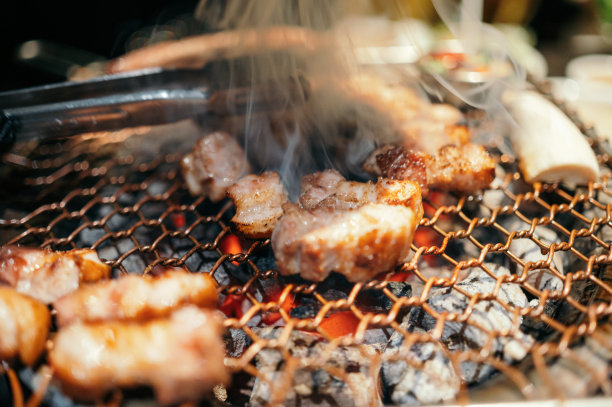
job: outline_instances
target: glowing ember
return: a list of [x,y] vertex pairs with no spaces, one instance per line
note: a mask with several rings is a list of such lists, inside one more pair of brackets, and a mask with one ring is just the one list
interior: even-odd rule
[[389,279],[389,281],[396,282],[403,282],[408,280],[413,274],[410,272],[400,272],[392,275]]
[[185,227],[186,223],[186,219],[184,214],[180,213],[170,213],[170,218],[174,226],[178,229],[182,229]]
[[[224,254],[229,254],[233,255],[242,253],[242,244],[240,240],[236,235],[232,234],[228,234],[220,241],[220,248]],[[231,264],[238,265],[239,263],[233,260]]]
[[[434,230],[427,227],[422,227],[416,230],[413,241],[417,247],[424,247],[426,248],[434,246],[440,247],[442,240],[441,236],[434,231]],[[436,261],[436,256],[432,254],[428,255],[424,255],[420,257],[430,265],[435,265]]]
[[[278,321],[281,317],[281,312],[269,312],[262,315],[262,320],[265,324],[269,325],[273,324]],[[280,305],[280,308],[286,312],[289,313],[291,309],[295,307],[295,303],[293,295],[289,292],[288,294]],[[279,288],[278,290],[272,293],[267,300],[269,302],[279,302],[281,298],[282,292]]]
[[219,310],[223,312],[227,317],[240,319],[244,315],[243,308],[243,302],[245,298],[239,295],[230,294],[225,298],[219,306]]
[[323,319],[319,325],[320,329],[326,334],[333,338],[336,338],[348,335],[353,335],[356,331],[360,321],[351,311],[344,311],[342,312],[334,313]]

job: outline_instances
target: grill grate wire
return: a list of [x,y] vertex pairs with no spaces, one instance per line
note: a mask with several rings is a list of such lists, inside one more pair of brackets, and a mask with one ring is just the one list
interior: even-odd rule
[[[389,405],[397,401],[386,384],[381,387],[381,367],[402,361],[434,381],[425,360],[414,355],[431,343],[458,377],[468,365],[490,372],[472,384],[462,379],[455,399],[459,402],[506,401],[499,394],[513,394],[511,398],[528,399],[606,396],[612,398],[612,325],[609,320],[612,309],[612,177],[606,171],[599,181],[577,189],[557,184],[524,184],[513,157],[491,148],[502,171],[493,186],[482,194],[464,197],[434,193],[424,200],[425,212],[413,248],[413,257],[395,270],[366,283],[351,284],[337,276],[316,285],[296,277],[278,277],[268,241],[242,241],[242,252],[229,251],[225,242],[233,232],[229,221],[234,211],[231,202],[214,203],[188,194],[177,166],[183,151],[148,159],[123,148],[127,139],[146,140],[150,129],[142,128],[96,135],[84,135],[67,141],[20,146],[6,156],[0,174],[4,187],[0,193],[0,243],[48,247],[59,250],[81,247],[95,248],[103,260],[112,267],[116,276],[127,273],[148,273],[158,265],[183,266],[194,272],[208,272],[219,282],[226,327],[231,334],[226,363],[235,373],[233,386],[218,394],[216,403],[258,405],[252,393],[258,391],[271,404],[307,399],[310,393],[299,386],[305,371],[314,377],[324,371],[335,386],[351,394],[355,405],[373,405],[379,396]],[[462,346],[445,337],[445,329],[454,324],[479,332],[482,346]],[[486,326],[476,316],[480,304],[503,309],[511,321],[502,328]],[[564,105],[560,105],[589,137],[604,170],[610,163],[607,146]],[[460,282],[473,268],[483,271],[492,283],[490,293],[474,292]],[[518,335],[531,335],[533,341],[522,343],[521,360],[508,360],[498,349],[500,343],[515,340]],[[445,289],[464,301],[456,310],[439,309],[429,301],[433,294]],[[417,311],[433,321],[429,329],[421,330],[403,321]],[[520,307],[503,296],[508,287],[519,287],[529,302]],[[528,277],[535,270],[542,270],[558,283],[556,291]],[[539,261],[527,261],[517,248],[517,242],[538,249]],[[558,375],[564,362],[577,371],[567,389]],[[310,332],[316,341],[305,346],[298,344],[302,332]],[[345,324],[352,335],[340,336],[329,325]],[[404,280],[412,285],[412,295],[397,293]],[[506,388],[510,393],[498,391],[492,400],[483,389]],[[335,398],[344,396],[320,383],[314,383]],[[600,355],[605,367],[592,364],[592,354]],[[496,274],[494,264],[508,268],[510,274]],[[396,349],[387,353],[388,341],[395,341]],[[268,358],[276,361],[273,369],[265,363]],[[375,384],[364,391],[363,383]],[[538,90],[548,93],[544,84]]]

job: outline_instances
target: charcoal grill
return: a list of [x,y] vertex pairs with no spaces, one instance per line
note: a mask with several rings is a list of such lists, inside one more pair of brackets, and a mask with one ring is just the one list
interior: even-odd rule
[[[351,284],[337,275],[318,285],[295,277],[279,277],[268,241],[241,241],[241,251],[231,247],[232,229],[229,221],[234,211],[231,201],[214,204],[203,198],[188,195],[177,164],[201,130],[188,121],[171,125],[86,134],[68,139],[18,145],[6,156],[0,171],[0,243],[47,247],[58,250],[87,247],[95,249],[116,275],[128,273],[149,273],[158,265],[183,266],[194,272],[209,272],[221,286],[220,308],[226,313],[228,355],[225,362],[235,374],[232,387],[215,389],[213,402],[225,405],[274,403],[328,405],[343,401],[361,405],[395,402],[384,379],[390,363],[404,360],[417,372],[428,374],[425,361],[415,359],[411,353],[429,343],[439,348],[450,370],[459,373],[466,364],[486,373],[473,383],[460,382],[454,401],[464,403],[597,397],[612,401],[612,325],[610,319],[612,307],[612,180],[607,170],[599,181],[584,187],[523,183],[513,156],[489,145],[502,171],[495,184],[482,194],[464,197],[434,193],[424,200],[425,212],[413,248],[412,260],[368,283]],[[475,329],[484,335],[484,345],[471,348],[438,343],[448,323]],[[479,303],[486,302],[505,309],[512,317],[510,326],[502,329],[482,327],[471,318]],[[532,336],[520,360],[508,360],[495,349],[496,343],[505,338],[516,338],[517,331]],[[433,293],[444,288],[465,299],[465,307],[451,312],[442,312],[427,301]],[[490,276],[493,289],[488,293],[472,293],[459,283],[468,269],[478,269]],[[6,376],[27,395],[35,392],[37,372],[18,367]],[[609,166],[608,146],[566,109],[567,113],[588,136],[603,169]],[[428,332],[409,328],[404,322],[417,309],[434,323]],[[504,288],[519,287],[529,302],[521,307],[500,300]],[[42,402],[53,406],[69,402],[52,383],[47,389]],[[555,289],[527,277],[532,270],[542,270],[558,283]],[[526,261],[522,252],[523,243],[536,249],[538,261]],[[494,274],[491,264],[504,265],[511,274]],[[129,392],[113,396],[113,401],[135,397]],[[385,352],[394,340],[399,352]],[[544,83],[537,88],[550,97]],[[171,153],[154,156],[158,148]],[[178,133],[184,144],[173,143]],[[297,345],[305,332],[309,339]],[[155,148],[142,148],[154,140]],[[603,367],[592,363],[595,359],[603,361]],[[274,359],[273,368],[265,360]],[[317,391],[326,393],[317,399]]]

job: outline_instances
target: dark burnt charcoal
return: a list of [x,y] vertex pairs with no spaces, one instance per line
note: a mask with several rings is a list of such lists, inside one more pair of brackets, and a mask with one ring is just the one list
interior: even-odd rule
[[[357,297],[357,306],[362,310],[368,312],[388,312],[393,305],[393,301],[380,289],[372,289],[368,290],[362,290]],[[405,297],[410,297],[412,294],[412,288],[409,283],[401,282],[388,282],[387,287],[392,294],[398,298]]]
[[348,298],[348,294],[345,292],[333,289],[329,289],[322,292],[322,297],[326,299],[324,300],[331,301],[335,301]]
[[320,308],[320,303],[315,299],[311,297],[307,296],[301,296],[298,301],[298,305],[290,311],[290,316],[293,318],[305,319],[308,318],[314,318]]
[[[418,343],[409,348],[403,347],[404,337],[397,330],[391,337],[383,355],[386,361],[382,364],[381,375],[385,396],[385,401],[395,404],[409,405],[432,404],[453,400],[456,396],[460,388],[460,380],[455,373],[450,361],[444,355],[441,344],[435,342],[427,343]],[[401,324],[404,329],[410,329],[409,319],[407,315]]]
[[333,290],[342,291],[346,293],[350,292],[354,284],[349,282],[344,275],[338,273],[332,272],[327,278],[318,284],[317,289],[318,292],[325,292],[329,290]]
[[270,247],[268,246],[265,248],[257,251],[257,256],[253,256],[252,258],[255,264],[258,269],[263,271],[272,270],[277,270],[276,263],[273,253]]
[[235,358],[241,357],[245,350],[252,344],[252,340],[243,330],[230,328],[227,331],[223,338],[226,346],[226,350],[227,356]]
[[[376,352],[375,348],[365,345],[348,347],[342,346],[333,350],[327,364],[334,366],[347,373],[347,383],[323,369],[302,369],[298,368],[295,372],[291,388],[285,395],[284,406],[305,406],[309,405],[324,406],[362,406],[381,405],[381,400],[378,391],[372,391],[378,388],[378,380],[369,376],[369,368],[370,360]],[[293,357],[303,360],[304,358],[320,356],[328,344],[318,336],[299,331],[293,331],[286,347]],[[284,373],[285,361],[280,351],[276,349],[263,349],[258,354],[255,361],[258,371],[264,375],[273,383],[280,383]],[[250,406],[264,406],[271,400],[272,392],[265,381],[257,378],[253,387],[250,400]],[[282,329],[270,327],[271,328],[253,328],[260,337],[268,339],[277,338],[281,335]],[[359,393],[354,394],[352,389]]]
[[[526,333],[532,336],[537,340],[543,340],[555,332],[553,328],[551,328],[549,323],[545,322],[539,319],[528,315],[524,317],[521,329]],[[544,314],[549,317],[555,317],[558,313],[558,309],[560,302],[559,300],[547,299],[547,300],[544,306]],[[539,304],[540,300],[538,298],[534,298],[529,303],[529,308],[536,308]]]
[[[461,322],[446,321],[441,339],[451,350],[479,350],[487,344],[488,334],[472,325]],[[511,330],[514,316],[496,301],[479,301],[474,308],[468,320],[492,332]],[[507,363],[523,359],[533,341],[532,337],[519,331],[512,336],[501,336],[494,339],[491,346],[492,353],[500,357]],[[446,312],[461,313],[467,308],[470,298],[451,288],[433,288],[427,300],[428,304],[438,312]],[[472,268],[465,279],[456,285],[469,295],[480,293],[484,294],[493,292],[496,281],[480,268]],[[524,308],[528,306],[527,298],[517,284],[504,283],[497,296],[498,300],[510,305]],[[490,366],[481,366],[473,362],[463,362],[462,367],[462,373],[463,379],[470,383],[480,382],[494,372]],[[410,324],[427,331],[433,329],[437,322],[435,318],[421,308],[415,308],[409,315]],[[508,270],[496,264],[488,263],[484,265],[497,275],[510,275]]]

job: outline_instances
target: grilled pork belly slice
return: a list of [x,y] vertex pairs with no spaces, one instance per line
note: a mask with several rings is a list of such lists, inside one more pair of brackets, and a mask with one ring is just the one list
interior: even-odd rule
[[243,150],[233,137],[223,132],[216,132],[207,135],[196,143],[191,153],[187,154],[181,162],[181,169],[188,188],[192,195],[204,195],[214,202],[220,201],[225,197],[227,188],[244,175],[250,172],[250,167]]
[[464,193],[471,193],[488,187],[495,177],[495,162],[483,146],[469,143],[461,146],[447,145],[441,148],[434,154],[411,151],[402,146],[386,145],[372,152],[364,164],[363,168],[372,174],[397,180],[408,179],[418,181],[423,189],[431,188]]
[[16,291],[12,288],[0,286],[0,360],[8,360],[18,357],[25,365],[31,365],[35,363],[43,351],[49,330],[51,320],[48,308],[42,303],[30,297]]
[[167,405],[187,401],[196,401],[218,384],[228,384],[229,374],[224,364],[225,349],[221,337],[221,325],[214,311],[191,306],[186,306],[172,313],[169,317],[150,320],[142,323],[117,321],[92,324],[73,324],[58,331],[54,341],[54,346],[49,355],[49,361],[65,392],[76,399],[89,401],[98,400],[111,390],[118,387],[152,386],[159,403]]
[[311,209],[327,207],[339,210],[358,208],[368,203],[380,203],[392,205],[402,205],[410,208],[421,217],[422,213],[421,191],[418,183],[408,180],[379,179],[377,183],[367,182],[365,183],[345,180],[336,170],[327,170],[309,175],[303,178],[301,184],[302,192],[299,199],[300,206],[305,209]]
[[299,274],[306,279],[314,281],[323,281],[332,270],[344,274],[349,281],[365,281],[372,278],[378,273],[391,270],[407,258],[415,231],[421,218],[413,209],[404,206],[374,203],[369,203],[355,209],[343,210],[330,207],[321,207],[310,210],[304,209],[294,204],[285,205],[286,212],[279,221],[272,235],[272,246],[279,270],[284,275]]
[[55,252],[49,249],[43,249],[12,246],[5,246],[0,248],[0,284],[5,284],[13,287],[18,291],[45,303],[50,303],[62,296],[78,288],[80,283],[97,281],[109,277],[111,268],[100,260],[94,250],[86,249],[77,249],[61,252]]
[[302,192],[299,201],[301,205],[291,204],[284,205],[285,213],[279,221],[272,235],[272,246],[280,272],[284,274],[298,274],[307,279],[318,281],[325,279],[332,270],[342,273],[351,281],[364,281],[383,271],[390,270],[408,257],[414,233],[423,214],[420,187],[415,181],[380,179],[376,184],[347,181],[333,169],[305,176],[301,182]]
[[282,205],[288,201],[287,193],[281,182],[277,172],[265,172],[260,175],[250,175],[243,178],[228,189],[227,194],[233,200],[236,207],[236,213],[232,220],[238,231],[247,238],[258,239],[270,237],[278,220],[283,214]]
[[128,275],[112,280],[85,285],[55,301],[53,305],[57,313],[56,318],[57,324],[61,327],[78,322],[92,323],[113,320],[139,320],[167,315],[179,307],[188,304],[211,308],[216,307],[217,303],[216,281],[207,273],[191,273],[183,269],[175,268],[170,269],[160,276],[146,276]]
[[332,169],[331,169],[306,175],[301,180],[300,187],[301,193],[299,198],[299,202],[302,207],[310,209],[315,208],[321,201],[334,194],[338,186],[342,182],[347,180],[337,171]]

